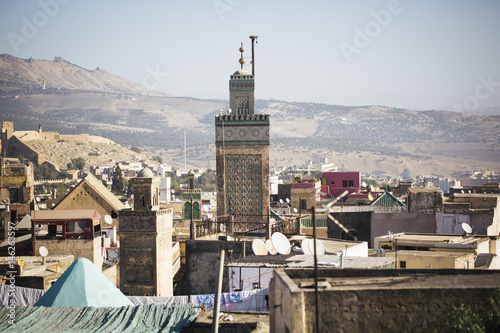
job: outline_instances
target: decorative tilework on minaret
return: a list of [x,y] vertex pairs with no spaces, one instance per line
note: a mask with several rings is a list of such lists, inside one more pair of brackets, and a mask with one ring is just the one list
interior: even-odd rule
[[[217,182],[218,191],[217,198],[217,216],[233,215],[235,222],[268,223],[269,215],[269,197],[270,193],[269,178],[269,115],[255,114],[254,105],[254,76],[241,68],[230,76],[229,86],[230,96],[230,110],[215,117],[216,139]],[[243,46],[239,49],[242,54],[240,61],[241,66],[245,63],[243,56]],[[235,229],[242,231],[246,228],[244,223]]]

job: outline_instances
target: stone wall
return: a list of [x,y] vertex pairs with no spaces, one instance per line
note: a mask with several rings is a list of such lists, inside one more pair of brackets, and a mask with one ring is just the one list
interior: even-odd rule
[[[441,280],[447,280],[446,287],[434,285],[426,285],[426,279],[429,271],[423,270],[320,270],[320,277],[330,276],[346,282],[359,277],[367,278],[371,275],[373,282],[363,285],[355,284],[329,289],[319,289],[319,332],[430,332],[446,323],[452,303],[463,303],[471,305],[478,311],[486,309],[491,293],[500,286],[500,272],[465,270],[435,270],[435,276],[444,275]],[[270,331],[275,332],[315,332],[315,295],[314,288],[299,288],[297,279],[312,279],[312,270],[300,270],[294,275],[295,271],[277,269],[270,287]],[[411,285],[401,288],[392,284],[388,287],[377,287],[383,282],[376,282],[386,278],[398,281],[416,281]]]
[[39,239],[35,240],[35,253],[38,254],[41,246],[45,246],[48,250],[50,255],[74,255],[75,260],[81,257],[87,258],[95,264],[100,271],[102,268],[101,237],[96,237],[93,239],[67,239],[63,240]]
[[[202,294],[215,293],[217,284],[217,273],[220,248],[225,250],[225,262],[232,259],[235,260],[243,256],[243,247],[245,244],[246,250],[246,255],[253,255],[251,241],[198,241],[188,240],[186,243],[186,270],[185,277],[189,294],[193,295]],[[228,286],[228,280],[227,270],[224,270],[223,287]],[[232,254],[228,251],[232,250]]]

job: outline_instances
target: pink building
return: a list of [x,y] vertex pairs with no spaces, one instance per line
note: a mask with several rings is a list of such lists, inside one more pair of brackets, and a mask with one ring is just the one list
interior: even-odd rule
[[361,172],[324,172],[322,178],[325,179],[327,185],[332,195],[338,195],[342,193],[347,190],[351,193],[359,194],[361,190]]

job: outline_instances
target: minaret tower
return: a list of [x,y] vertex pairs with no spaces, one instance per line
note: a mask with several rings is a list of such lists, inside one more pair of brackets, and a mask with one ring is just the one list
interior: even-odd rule
[[232,75],[231,74],[229,83],[230,99],[230,108],[233,114],[254,114],[254,82],[255,84],[254,76],[242,68],[246,61],[243,56],[244,49],[242,42],[239,50],[241,54],[239,61],[241,68]]
[[269,217],[269,197],[270,193],[269,174],[269,115],[255,114],[254,103],[254,75],[243,69],[245,61],[243,55],[244,49],[242,44],[240,50],[241,56],[239,60],[240,68],[230,76],[229,84],[230,98],[230,110],[215,117],[216,140],[217,185],[218,189],[217,200],[217,216],[232,215],[234,222],[247,222],[236,226],[236,230],[241,230],[255,228],[247,223],[268,223]]

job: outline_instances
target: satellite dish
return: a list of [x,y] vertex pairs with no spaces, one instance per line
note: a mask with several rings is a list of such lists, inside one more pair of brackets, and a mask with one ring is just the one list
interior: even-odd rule
[[283,202],[283,200],[281,199],[279,199],[280,204],[284,203]]
[[105,215],[104,220],[107,224],[112,224],[113,222],[113,220],[111,216],[109,215]]
[[259,239],[254,239],[252,243],[252,249],[255,255],[267,255],[267,249],[266,245],[263,240]]
[[372,195],[370,194],[372,193],[368,194],[368,199],[371,201],[375,200],[374,199]]
[[464,190],[461,190],[462,195],[464,192]]
[[371,192],[375,191],[375,189],[373,185],[370,185],[370,188]]
[[42,246],[39,248],[39,252],[42,257],[46,257],[47,256],[49,252],[47,248],[45,246]]
[[367,185],[365,181],[362,182],[362,187],[366,187]]
[[284,200],[288,203],[290,203],[290,199],[288,198],[287,198]]
[[55,205],[55,203],[52,203],[52,207],[56,206]]
[[[325,253],[325,249],[324,246],[320,240],[316,239],[316,247],[317,255],[322,255]],[[314,254],[314,243],[315,243],[313,239],[311,239],[311,240],[308,244],[309,251],[310,251],[313,256]]]
[[276,249],[279,254],[286,255],[290,253],[291,249],[290,243],[286,236],[279,232],[275,232],[272,236],[271,239],[273,247]]
[[39,202],[41,201],[40,197],[36,197],[36,201]]
[[147,208],[150,212],[152,210],[152,206],[150,205],[148,205]]
[[278,253],[274,247],[271,240],[269,239],[267,240],[266,241],[266,247],[268,252],[272,255],[276,255]]
[[466,223],[462,223],[461,225],[463,230],[468,234],[471,234],[472,233],[472,229],[470,225]]
[[297,208],[292,209],[294,210],[294,213],[297,213],[297,211],[298,213]]
[[381,248],[377,250],[378,257],[385,257],[386,255],[385,249]]
[[304,238],[301,243],[301,247],[303,251],[303,253],[307,255],[311,255],[312,254],[309,250],[309,244],[312,239],[308,238]]

